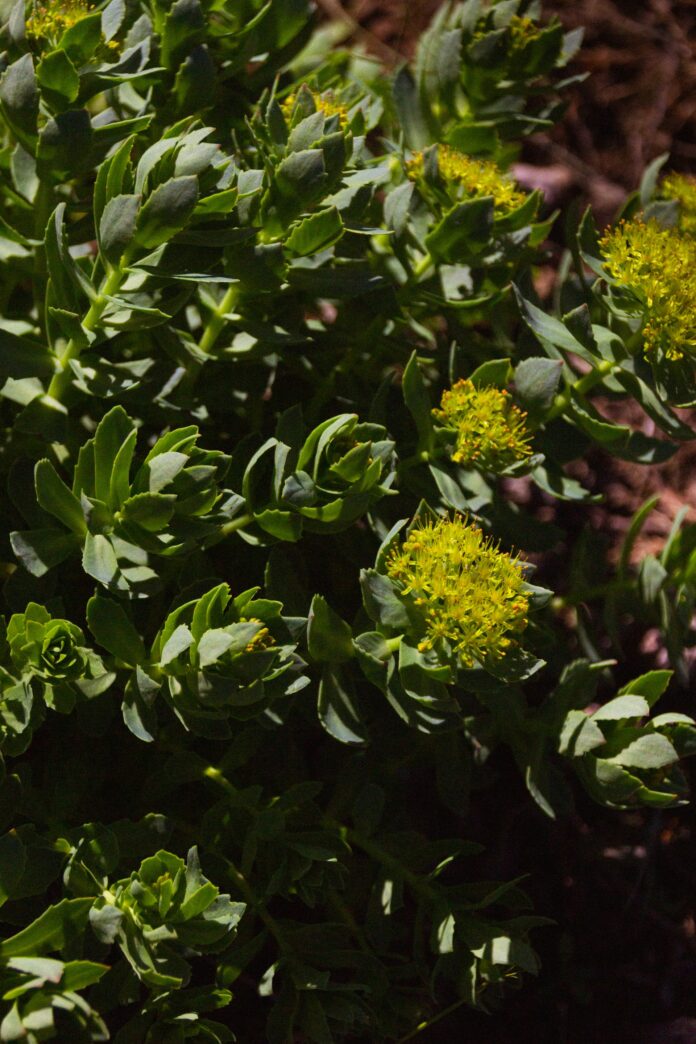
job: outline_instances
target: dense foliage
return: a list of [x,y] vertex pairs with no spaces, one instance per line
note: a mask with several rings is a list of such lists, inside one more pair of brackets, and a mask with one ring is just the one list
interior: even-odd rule
[[[532,277],[555,217],[508,174],[522,138],[561,115],[565,67],[581,39],[539,19],[535,0],[472,0],[444,7],[409,65],[388,77],[370,57],[336,48],[332,28],[316,29],[308,0],[129,0],[8,3],[3,1],[0,182],[2,569],[5,616],[1,639],[0,1040],[140,1042],[267,1040],[273,1043],[404,1039],[459,1003],[492,1009],[538,965],[532,937],[549,922],[533,913],[519,882],[477,880],[466,812],[486,789],[501,810],[508,799],[495,764],[511,758],[541,815],[565,815],[579,786],[607,807],[665,807],[686,800],[681,758],[696,751],[695,723],[671,707],[685,677],[696,586],[696,531],[678,521],[661,555],[635,563],[633,548],[652,501],[635,516],[617,563],[600,556],[586,532],[561,570],[554,548],[569,537],[535,505],[590,501],[571,465],[594,447],[647,467],[668,459],[693,432],[674,409],[695,400],[694,184],[651,168],[614,228],[599,235],[590,215],[568,226],[568,250],[553,314],[539,304]],[[627,611],[641,629],[661,628],[673,667],[633,676],[621,629]],[[654,421],[655,435],[617,423],[601,407],[628,399]]]

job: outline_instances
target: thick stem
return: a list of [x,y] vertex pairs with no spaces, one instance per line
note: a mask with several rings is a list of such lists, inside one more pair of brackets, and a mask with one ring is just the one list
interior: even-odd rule
[[213,310],[205,326],[199,345],[200,351],[206,354],[211,352],[226,322],[226,316],[234,306],[239,294],[239,288],[237,284],[231,284],[226,291],[217,307]]
[[[207,322],[204,327],[198,347],[201,352],[207,355],[212,351],[225,325],[226,316],[235,305],[239,295],[239,288],[237,284],[232,284],[228,288],[218,305],[211,313]],[[201,371],[203,367],[203,359],[191,359],[177,390],[177,394],[180,401],[190,401]]]
[[453,1003],[433,1017],[421,1023],[412,1031],[405,1036],[400,1038],[397,1044],[402,1044],[413,1039],[421,1033],[433,1026],[467,1003],[467,998],[461,998]]
[[[285,942],[281,928],[263,904],[242,872],[226,855],[216,851],[218,858],[222,858],[231,877],[250,908],[258,916],[274,937],[281,948],[285,949]],[[239,793],[237,789],[216,766],[210,765],[203,772],[203,776],[217,784],[230,796],[237,797]],[[250,806],[248,810],[252,813],[256,810]]]
[[573,391],[580,395],[584,395],[613,372],[615,364],[609,360],[605,360],[573,384],[567,386],[563,392],[558,394],[551,409],[544,419],[545,424],[563,414],[572,403]]
[[249,514],[240,515],[224,525],[220,531],[220,538],[224,539],[228,536],[237,531],[244,528],[253,522],[253,515],[249,513]]
[[394,877],[402,879],[412,890],[416,894],[430,902],[436,901],[439,897],[437,890],[426,880],[405,867],[401,861],[371,839],[365,837],[360,833],[329,817],[324,817],[323,821],[325,825],[336,830],[345,841],[354,846],[361,849],[369,856],[388,870]]
[[417,280],[424,276],[434,264],[433,260],[430,254],[428,252],[415,266],[414,264],[412,271],[413,275]]
[[[101,318],[109,303],[109,298],[118,291],[125,278],[129,263],[129,257],[127,252],[118,266],[113,268],[106,278],[99,292],[91,304],[81,324],[83,329],[87,332],[93,332],[98,325]],[[78,340],[70,338],[64,350],[58,358],[59,369],[52,379],[47,392],[48,396],[59,401],[69,386],[70,382],[70,360],[78,358],[83,348]]]
[[385,639],[385,644],[390,654],[394,653],[399,651],[403,638],[403,635],[400,635],[389,639]]

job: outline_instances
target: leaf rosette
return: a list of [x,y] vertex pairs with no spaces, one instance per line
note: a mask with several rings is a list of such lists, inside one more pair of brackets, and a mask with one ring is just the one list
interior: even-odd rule
[[688,796],[688,782],[680,763],[682,758],[696,754],[696,722],[684,713],[670,712],[651,716],[652,708],[669,684],[673,672],[660,669],[639,677],[622,688],[616,697],[593,711],[571,710],[564,721],[559,740],[559,751],[570,759],[588,793],[604,806],[622,808],[639,806],[668,807],[684,803]]
[[[37,686],[46,705],[58,711],[69,712],[78,697],[96,697],[110,687],[115,676],[106,669],[100,657],[91,649],[85,646],[84,634],[78,626],[67,620],[52,618],[44,607],[35,603],[29,603],[24,613],[12,615],[7,625],[6,636],[12,671],[26,684]],[[13,678],[10,688],[16,683]]]
[[254,453],[245,471],[241,490],[247,506],[258,527],[270,536],[283,540],[298,541],[304,529],[321,533],[338,533],[364,514],[389,491],[394,477],[394,445],[381,425],[360,422],[355,414],[343,414],[329,419],[316,427],[305,438],[299,410],[293,410],[281,417],[275,437],[268,440]]
[[159,438],[132,479],[131,472],[137,437],[136,425],[121,407],[115,407],[100,422],[93,437],[80,450],[70,489],[47,459],[39,462],[34,472],[38,504],[69,531],[49,529],[13,533],[13,547],[26,568],[35,576],[39,576],[81,548],[83,571],[106,587],[135,597],[146,595],[159,584],[157,574],[149,564],[149,556],[172,556],[186,553],[194,547],[220,538],[221,528],[228,516],[224,513],[222,482],[229,465],[229,457],[220,451],[207,451],[197,447],[198,429],[194,426],[174,430]]
[[139,869],[128,878],[116,882],[96,900],[90,911],[90,923],[100,941],[107,944],[117,943],[137,976],[150,987],[178,988],[190,980],[190,967],[187,956],[219,950],[231,939],[245,909],[244,903],[233,902],[202,874],[196,848],[191,848],[186,861],[168,851],[161,851],[143,860]]
[[229,732],[228,718],[244,720],[266,713],[278,713],[278,704],[304,686],[308,680],[301,675],[302,662],[295,652],[297,642],[293,634],[305,621],[282,617],[282,603],[256,597],[259,588],[253,588],[232,599],[228,584],[220,584],[196,600],[188,601],[170,613],[152,648],[153,676],[165,678],[170,703],[185,727],[204,735],[219,736]]

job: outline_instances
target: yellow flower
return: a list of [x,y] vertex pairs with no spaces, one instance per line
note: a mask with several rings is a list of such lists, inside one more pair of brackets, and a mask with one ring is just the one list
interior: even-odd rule
[[[465,197],[472,198],[492,197],[496,208],[506,212],[516,209],[525,201],[526,196],[506,174],[492,161],[473,158],[446,144],[439,144],[438,149],[438,169],[443,180],[462,189]],[[413,181],[422,176],[424,167],[424,154],[420,151],[407,163],[407,174]]]
[[[321,94],[311,91],[312,98],[314,102],[315,111],[321,112],[328,118],[338,116],[340,127],[344,128],[348,122],[348,108],[336,100],[333,91],[328,90]],[[292,93],[283,100],[281,108],[286,119],[290,119],[298,97],[297,93]]]
[[465,667],[502,658],[513,642],[511,635],[519,634],[526,627],[529,601],[519,560],[502,552],[475,525],[469,525],[460,515],[456,517],[425,522],[414,528],[402,545],[394,546],[388,556],[385,571],[422,620],[424,635],[418,647],[423,653],[445,642]]
[[268,628],[262,625],[262,621],[254,617],[242,617],[241,621],[245,623],[254,623],[259,625],[259,628],[245,647],[245,652],[249,653],[265,650],[274,646],[274,640]]
[[37,39],[58,38],[67,29],[73,26],[90,12],[92,5],[85,0],[60,0],[60,2],[46,3],[34,3],[32,11],[26,22],[26,35],[30,38]]
[[485,470],[499,471],[530,456],[531,450],[529,443],[531,436],[525,425],[527,414],[514,405],[508,392],[492,386],[477,388],[470,379],[462,379],[443,393],[440,409],[433,409],[433,414],[442,425],[456,431],[456,446],[451,458],[458,463],[480,467]]
[[540,27],[530,17],[513,16],[509,24],[512,44],[514,49],[521,49],[531,40],[539,37],[541,31]]
[[605,268],[614,283],[629,290],[643,306],[645,322],[643,330],[645,349],[672,360],[696,355],[696,242],[675,229],[664,229],[654,220],[633,219],[622,223],[605,234],[600,243]]
[[660,198],[676,200],[679,204],[680,220],[680,228],[691,235],[696,234],[696,177],[675,173],[670,173],[663,178],[660,184]]

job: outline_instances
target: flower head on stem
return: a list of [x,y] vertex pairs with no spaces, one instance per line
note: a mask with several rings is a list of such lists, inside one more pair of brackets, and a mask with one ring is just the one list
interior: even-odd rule
[[[466,198],[477,199],[492,196],[495,208],[505,212],[511,212],[525,202],[526,197],[513,180],[492,161],[474,158],[446,144],[439,144],[437,154],[439,174],[445,182],[460,189]],[[412,180],[418,180],[423,174],[425,167],[425,153],[417,152],[407,165],[407,173]]]
[[526,426],[527,414],[513,403],[507,391],[493,386],[477,387],[470,379],[461,379],[443,393],[440,408],[432,410],[435,417],[442,425],[456,432],[456,444],[451,458],[457,463],[481,468],[495,472],[528,458],[532,452],[529,443],[531,435]]
[[669,200],[676,200],[679,206],[680,228],[685,232],[691,235],[696,235],[696,177],[677,173],[669,173],[661,180],[659,193],[661,198]]
[[91,5],[87,0],[55,0],[48,3],[34,3],[31,13],[27,19],[26,26],[26,33],[27,37],[39,40],[59,38],[65,30],[70,28],[90,13]]
[[503,657],[517,635],[527,626],[529,600],[519,559],[502,552],[481,530],[461,516],[422,522],[412,529],[406,540],[392,549],[385,564],[387,574],[421,617],[424,633],[418,647],[423,653],[446,642],[465,668]]
[[633,219],[621,223],[603,236],[600,243],[605,268],[613,283],[628,290],[642,306],[644,316],[643,339],[646,352],[674,360],[696,355],[696,243],[676,229],[663,227],[654,220]]

